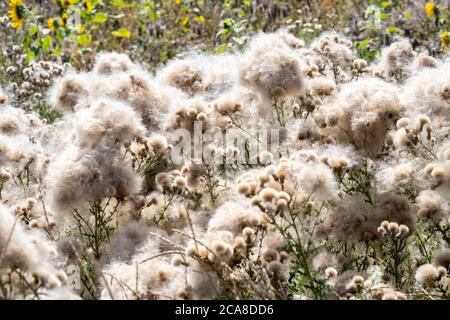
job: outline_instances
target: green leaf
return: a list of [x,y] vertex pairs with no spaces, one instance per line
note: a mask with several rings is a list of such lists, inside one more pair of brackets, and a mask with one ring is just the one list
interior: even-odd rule
[[88,34],[84,34],[77,37],[77,43],[82,46],[90,42],[91,38],[92,37]]
[[36,34],[39,30],[38,26],[35,24],[31,24],[29,28],[29,35],[32,36]]
[[103,23],[107,21],[108,17],[106,14],[102,13],[97,13],[93,18],[94,22],[101,23]]
[[403,34],[404,32],[404,31],[396,27],[392,26],[391,26],[387,28],[387,31],[390,33],[396,33]]
[[223,44],[218,47],[217,47],[215,51],[215,55],[219,55],[227,51],[231,48],[231,46],[227,44]]
[[362,41],[357,45],[357,49],[362,49],[366,47],[371,41],[371,39],[366,39]]
[[64,39],[64,33],[63,35],[62,29],[59,28],[56,33],[57,40],[60,42],[62,42]]
[[131,33],[128,29],[124,28],[120,28],[119,30],[115,31],[112,32],[112,35],[116,37],[129,38],[131,35]]
[[383,1],[385,2],[382,2],[380,6],[383,8],[386,8],[392,4],[388,1]]
[[229,19],[225,19],[223,22],[223,25],[224,29],[228,29],[231,28],[232,24],[233,26],[233,20],[228,18]]
[[23,49],[27,50],[29,47],[31,43],[31,38],[30,36],[26,36],[23,42],[23,46],[22,44]]
[[413,14],[410,12],[406,12],[404,15],[404,19],[409,20],[413,18]]
[[160,55],[160,61],[164,63],[169,59],[168,54],[167,56],[167,52],[162,52]]
[[384,20],[388,18],[389,16],[389,14],[381,12],[380,11],[379,18],[382,20]]
[[86,31],[86,27],[82,24],[78,24],[76,27],[77,33],[80,34],[84,33]]
[[62,55],[61,50],[61,48],[56,48],[53,52],[54,53],[51,55],[56,56],[58,57]]
[[50,49],[52,42],[52,37],[49,35],[48,35],[43,39],[42,46],[42,47],[44,51],[48,51]]
[[34,51],[30,50],[26,55],[26,60],[29,64],[30,62],[30,61],[36,58],[36,55]]
[[110,3],[111,5],[115,7],[119,7],[123,5],[124,3],[123,1],[119,0],[112,0]]
[[120,8],[125,7],[130,8],[134,6],[132,3],[128,3],[122,0],[113,0],[109,3],[115,7]]

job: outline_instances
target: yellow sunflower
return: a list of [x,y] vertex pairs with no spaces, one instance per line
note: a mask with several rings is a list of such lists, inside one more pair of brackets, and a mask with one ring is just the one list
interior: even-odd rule
[[23,0],[10,0],[9,6],[10,10],[8,11],[10,19],[12,20],[12,27],[16,29],[22,27],[25,14],[25,8],[22,3],[23,3]]
[[59,4],[63,7],[65,8],[70,7],[73,3],[74,5],[75,0],[59,0]]
[[435,4],[430,2],[427,2],[425,5],[425,10],[427,14],[427,16],[431,18],[432,17],[435,15]]
[[47,22],[48,26],[52,32],[55,32],[56,29],[65,25],[65,22],[63,18],[49,18]]
[[88,13],[91,13],[93,9],[93,5],[91,0],[84,0],[83,3],[83,4],[85,8]]
[[63,13],[59,19],[62,25],[65,25],[67,21],[69,16],[68,15],[67,13]]
[[56,29],[55,23],[55,19],[53,18],[49,18],[47,21],[48,26],[53,33]]
[[68,18],[68,14],[66,13],[64,13],[61,17],[57,18],[51,18],[47,20],[47,22],[49,29],[53,32],[60,27],[66,26],[65,25],[66,23]]
[[450,46],[450,33],[448,32],[443,32],[441,35],[441,43],[443,48],[446,49]]

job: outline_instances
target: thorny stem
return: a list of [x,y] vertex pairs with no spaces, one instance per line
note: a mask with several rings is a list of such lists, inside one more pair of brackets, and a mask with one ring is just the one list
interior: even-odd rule
[[11,299],[18,295],[14,291],[14,287],[12,286],[13,278],[13,274],[16,274],[18,276],[20,283],[19,283],[23,299],[27,299],[30,293],[34,296],[32,298],[40,300],[40,296],[39,289],[41,284],[39,280],[34,283],[30,283],[27,279],[22,273],[22,270],[17,268],[13,268],[15,269],[10,270],[6,277],[8,278],[5,282],[0,278],[0,288],[3,299]]
[[274,109],[276,113],[276,118],[280,126],[285,127],[286,125],[285,113],[283,100],[274,99],[273,106]]
[[383,249],[382,254],[388,258],[385,262],[387,271],[394,276],[395,283],[397,288],[402,288],[408,280],[403,281],[404,274],[404,270],[402,270],[403,263],[408,259],[409,255],[405,250],[407,242],[407,238],[397,238],[396,236],[392,236],[386,243],[382,243]]
[[[428,263],[431,263],[432,256],[430,252],[427,250],[426,245],[420,234],[420,232],[416,232],[415,236],[416,240],[416,245],[417,243],[420,252],[423,257],[425,257],[425,258]],[[429,241],[429,238],[424,241]]]
[[[351,172],[340,171],[336,174],[339,185],[344,187],[344,193],[351,195],[357,192],[361,193],[365,196],[368,203],[373,204],[372,194],[370,190],[371,184],[371,177],[369,172],[365,169],[349,171]],[[346,174],[347,176],[347,181],[354,185],[347,185],[345,181]]]
[[[113,279],[119,283],[122,287],[126,287],[135,297],[138,301],[139,300],[142,298],[137,291],[136,291],[123,281],[119,279],[114,275],[110,273],[106,272],[104,274],[109,276],[110,278],[111,276],[111,280],[114,280]],[[106,282],[106,277],[105,280]],[[112,283],[112,281],[110,282]],[[126,294],[125,295],[126,297]]]
[[46,224],[46,225],[45,229],[49,237],[51,238],[51,234],[50,231],[51,231],[50,227],[50,223],[48,215],[48,212],[46,208],[44,198],[44,194],[42,188],[40,179],[38,179],[38,189],[40,196],[40,202],[44,213]]
[[448,245],[450,245],[450,235],[449,233],[450,229],[450,225],[447,225],[443,226],[439,223],[435,223],[434,228],[438,231],[439,231],[443,239],[447,244]]
[[[31,292],[33,292],[35,298],[39,300],[40,300],[40,298],[39,294],[38,289],[34,288],[28,281],[24,275],[20,272],[16,271],[15,273],[17,274],[22,282],[22,284],[25,284]],[[25,295],[24,293],[24,297],[25,299]]]
[[225,185],[221,185],[219,181],[215,177],[214,167],[212,166],[207,165],[207,169],[205,174],[203,176],[204,180],[205,178],[207,190],[210,197],[210,200],[214,206],[215,202],[219,196],[217,188],[222,187],[220,188],[228,189]]
[[236,120],[230,115],[228,116],[233,125],[235,126],[242,131],[247,134],[251,137],[253,138],[259,143],[261,142],[258,137],[254,135],[244,128],[243,129],[242,125],[238,124]]
[[359,149],[356,143],[353,138],[348,132],[348,131],[344,129],[340,126],[337,124],[336,126],[343,132],[344,132],[349,139],[351,144],[355,147],[356,150],[360,150]]
[[4,254],[6,254],[7,249],[11,241],[14,230],[18,220],[18,216],[15,216],[15,218],[12,226],[5,244],[1,249],[0,252],[0,262],[3,260],[4,256]]
[[[308,254],[307,253],[308,249],[305,249],[300,239],[299,233],[296,229],[294,218],[291,224],[294,228],[296,230],[296,234],[298,238],[298,241],[293,240],[292,235],[288,232],[286,227],[283,227],[279,224],[278,224],[273,216],[271,216],[271,224],[276,227],[278,231],[282,234],[284,238],[288,240],[287,245],[289,249],[295,256],[296,261],[300,267],[300,273],[305,276],[309,284],[309,288],[312,292],[315,299],[319,299],[321,295],[320,290],[316,285],[316,281],[309,268],[308,261]],[[292,218],[294,216],[290,213]]]
[[170,192],[170,193],[164,193],[164,204],[160,211],[159,211],[158,215],[153,218],[153,221],[157,224],[163,220],[168,209],[173,205],[175,201],[178,197],[178,194],[174,192]]
[[427,147],[419,138],[418,141],[418,142],[423,148],[424,149],[436,160],[439,160],[439,158],[435,155],[431,149],[432,148]]
[[178,254],[182,255],[186,254],[182,251],[180,250],[168,250],[170,251],[165,251],[158,254],[156,254],[150,257],[144,259],[139,262],[139,264],[142,264],[151,260],[162,256],[169,255]]
[[101,256],[101,247],[104,242],[110,240],[110,236],[115,229],[116,228],[111,225],[120,202],[118,201],[111,211],[107,210],[112,197],[107,199],[106,204],[102,207],[100,201],[95,201],[90,203],[89,213],[94,217],[93,226],[88,216],[86,219],[79,211],[78,209],[74,209],[74,217],[76,220],[79,233],[88,243],[89,247],[93,250],[93,255],[98,260]]

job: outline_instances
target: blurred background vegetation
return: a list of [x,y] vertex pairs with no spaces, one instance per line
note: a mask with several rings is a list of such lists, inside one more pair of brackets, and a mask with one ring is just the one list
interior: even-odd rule
[[[273,31],[280,28],[286,28],[295,35],[304,39],[306,43],[324,31],[335,30],[351,40],[360,57],[372,62],[379,55],[380,49],[397,37],[408,37],[415,48],[422,47],[434,55],[443,55],[448,51],[450,27],[449,1],[396,0],[392,1],[345,0],[301,1],[255,0],[163,0],[1,0],[0,5],[0,86],[7,87],[13,79],[20,87],[21,80],[20,71],[34,61],[44,60],[70,64],[79,70],[90,69],[97,52],[104,50],[113,50],[130,55],[134,61],[141,63],[151,70],[180,53],[188,51],[221,54],[230,50],[241,50],[251,34],[261,31]],[[6,69],[11,66],[17,68],[16,77],[8,77]]]
[[[23,46],[28,59],[43,59],[53,56],[59,57],[63,60],[81,64],[94,53],[103,50],[114,50],[128,53],[151,66],[164,62],[188,48],[203,51],[214,51],[218,54],[231,49],[240,49],[246,42],[248,35],[260,31],[272,31],[284,26],[296,35],[307,40],[315,37],[324,30],[332,29],[345,35],[355,42],[356,47],[364,56],[375,57],[380,46],[386,45],[396,36],[404,36],[412,39],[414,46],[423,46],[435,54],[448,47],[449,15],[449,1],[426,2],[414,0],[396,1],[334,0],[314,1],[240,0],[171,0],[165,1],[149,0],[7,0],[0,3],[1,16],[10,16],[9,20],[3,19],[1,33],[2,49],[13,43]],[[14,28],[14,11],[18,13],[20,24]]]

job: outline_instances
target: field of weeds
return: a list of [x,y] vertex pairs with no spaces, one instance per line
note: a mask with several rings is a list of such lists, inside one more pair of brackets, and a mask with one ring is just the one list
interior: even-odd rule
[[0,2],[0,299],[280,299],[437,300],[450,298],[450,12],[448,1],[369,1],[169,0],[9,0]]

